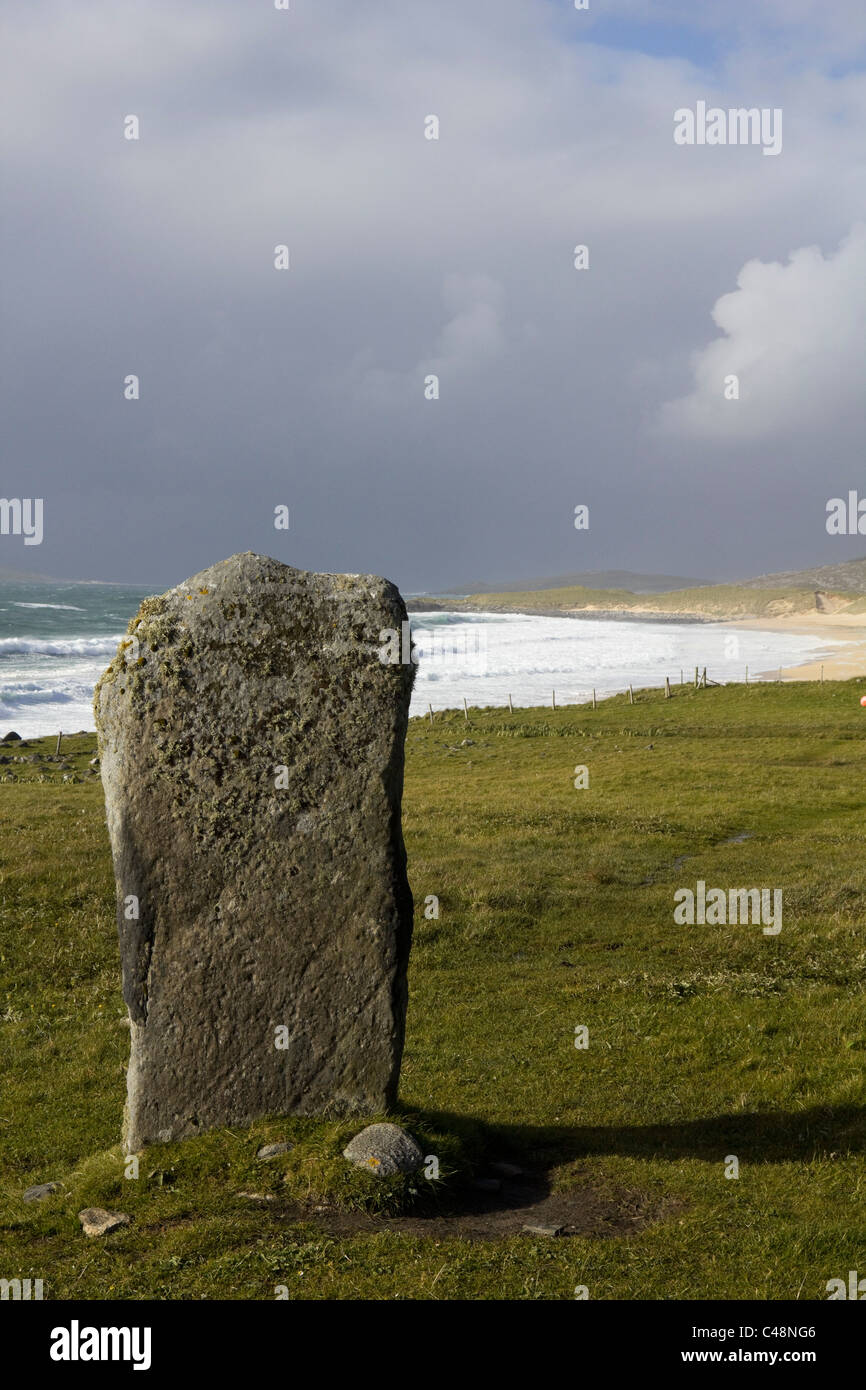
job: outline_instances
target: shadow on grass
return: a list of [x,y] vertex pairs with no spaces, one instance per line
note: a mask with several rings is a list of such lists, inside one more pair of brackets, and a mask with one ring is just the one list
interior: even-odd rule
[[624,1156],[655,1160],[692,1158],[719,1161],[734,1153],[742,1162],[759,1163],[805,1162],[866,1151],[866,1106],[817,1107],[794,1113],[766,1111],[729,1114],[658,1125],[574,1127],[519,1125],[487,1125],[473,1117],[440,1112],[403,1111],[408,1125],[414,1116],[431,1126],[460,1134],[468,1153],[480,1166],[491,1159],[512,1160],[542,1167],[587,1157]]
[[686,1196],[659,1190],[665,1184],[600,1180],[588,1166],[557,1183],[555,1168],[601,1156],[624,1156],[652,1161],[702,1160],[719,1166],[732,1153],[744,1164],[803,1163],[866,1150],[866,1106],[817,1107],[794,1114],[765,1111],[714,1116],[678,1123],[626,1126],[576,1126],[488,1125],[475,1116],[399,1106],[394,1118],[432,1143],[445,1134],[458,1141],[460,1163],[441,1185],[417,1182],[410,1192],[417,1199],[402,1211],[347,1209],[326,1200],[312,1205],[297,1201],[267,1207],[269,1219],[282,1224],[307,1224],[336,1237],[388,1231],[445,1240],[491,1241],[513,1237],[631,1237],[651,1225],[674,1218],[690,1204]]

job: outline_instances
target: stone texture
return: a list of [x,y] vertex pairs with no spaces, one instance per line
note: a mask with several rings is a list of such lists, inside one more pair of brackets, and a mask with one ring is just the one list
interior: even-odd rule
[[403,1042],[412,909],[400,820],[404,741],[414,666],[381,662],[382,629],[399,629],[407,614],[396,587],[377,577],[308,573],[248,552],[215,565],[158,598],[146,599],[94,695],[100,762],[115,869],[124,996],[132,1019],[124,1140],[127,1151],[273,1113],[369,1113],[389,1107],[395,1100]]
[[261,1161],[267,1161],[273,1158],[292,1151],[295,1145],[290,1142],[278,1142],[260,1147],[256,1155],[257,1159]]
[[382,1177],[415,1171],[423,1164],[424,1158],[422,1151],[412,1136],[398,1126],[388,1123],[379,1123],[368,1126],[352,1139],[342,1155],[357,1166],[368,1168],[378,1176]]
[[79,1212],[78,1216],[85,1236],[92,1237],[106,1235],[117,1229],[130,1224],[131,1218],[127,1213],[114,1212],[98,1208],[88,1208]]
[[43,1200],[58,1190],[58,1185],[55,1181],[31,1186],[26,1189],[23,1194],[22,1200],[27,1203]]

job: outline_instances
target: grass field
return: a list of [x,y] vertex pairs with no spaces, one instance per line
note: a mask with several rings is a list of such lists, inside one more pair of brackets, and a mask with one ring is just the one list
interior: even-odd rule
[[[409,724],[404,820],[416,917],[400,1117],[442,1161],[443,1179],[433,1197],[347,1170],[339,1151],[358,1123],[276,1120],[146,1152],[137,1181],[126,1177],[119,1139],[129,1036],[121,1000],[111,864],[98,779],[61,783],[57,764],[6,764],[22,781],[0,785],[0,1278],[43,1278],[46,1298],[272,1298],[281,1284],[292,1298],[571,1299],[582,1285],[592,1299],[826,1299],[826,1281],[866,1267],[866,866],[863,853],[866,774],[866,681],[675,690],[669,702],[657,690],[562,710],[472,711]],[[652,1216],[628,1234],[474,1240],[390,1229],[340,1229],[332,1212],[443,1203],[493,1156],[545,1173],[556,1193],[584,1193]],[[676,926],[673,893],[700,880],[712,886],[782,889],[783,931],[767,937],[758,926]],[[98,1241],[82,1236],[76,1212],[91,1204],[129,1212],[132,1225]],[[291,1155],[266,1166],[255,1161],[257,1145],[280,1137],[297,1140]],[[22,1189],[50,1179],[63,1185],[44,1203],[23,1204]],[[70,764],[85,769],[94,737],[70,740]],[[576,766],[589,768],[589,789],[574,788]],[[439,897],[439,919],[424,916],[428,895]],[[588,1048],[574,1046],[577,1026],[588,1028]],[[299,1219],[286,1199],[313,1204]]]

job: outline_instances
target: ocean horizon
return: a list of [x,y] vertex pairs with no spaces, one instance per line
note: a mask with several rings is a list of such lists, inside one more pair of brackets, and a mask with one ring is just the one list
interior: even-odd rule
[[[843,642],[815,635],[741,628],[714,623],[636,621],[627,623],[604,619],[439,611],[414,611],[409,618],[418,665],[410,715],[452,708],[507,707],[509,696],[516,707],[550,705],[555,689],[557,705],[586,703],[594,688],[600,698],[626,689],[630,683],[639,688],[693,678],[694,666],[707,667],[709,677],[720,682],[744,680],[747,665],[751,678],[810,661]],[[37,583],[0,581],[0,735],[13,731],[25,738],[94,729],[92,700],[94,685],[113,657],[129,621],[152,588],[82,582]]]

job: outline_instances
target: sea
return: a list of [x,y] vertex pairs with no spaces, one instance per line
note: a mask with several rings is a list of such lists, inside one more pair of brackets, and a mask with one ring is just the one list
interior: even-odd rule
[[[793,633],[738,629],[716,624],[563,618],[520,614],[476,614],[420,611],[411,614],[412,650],[418,665],[410,713],[469,707],[519,707],[579,703],[627,689],[663,685],[666,675],[673,683],[693,679],[695,665],[719,682],[743,681],[747,666],[752,680],[813,659],[844,642]],[[23,738],[93,729],[92,697],[94,685],[112,657],[143,597],[154,589],[95,583],[4,582],[0,582],[0,735],[14,730]]]

